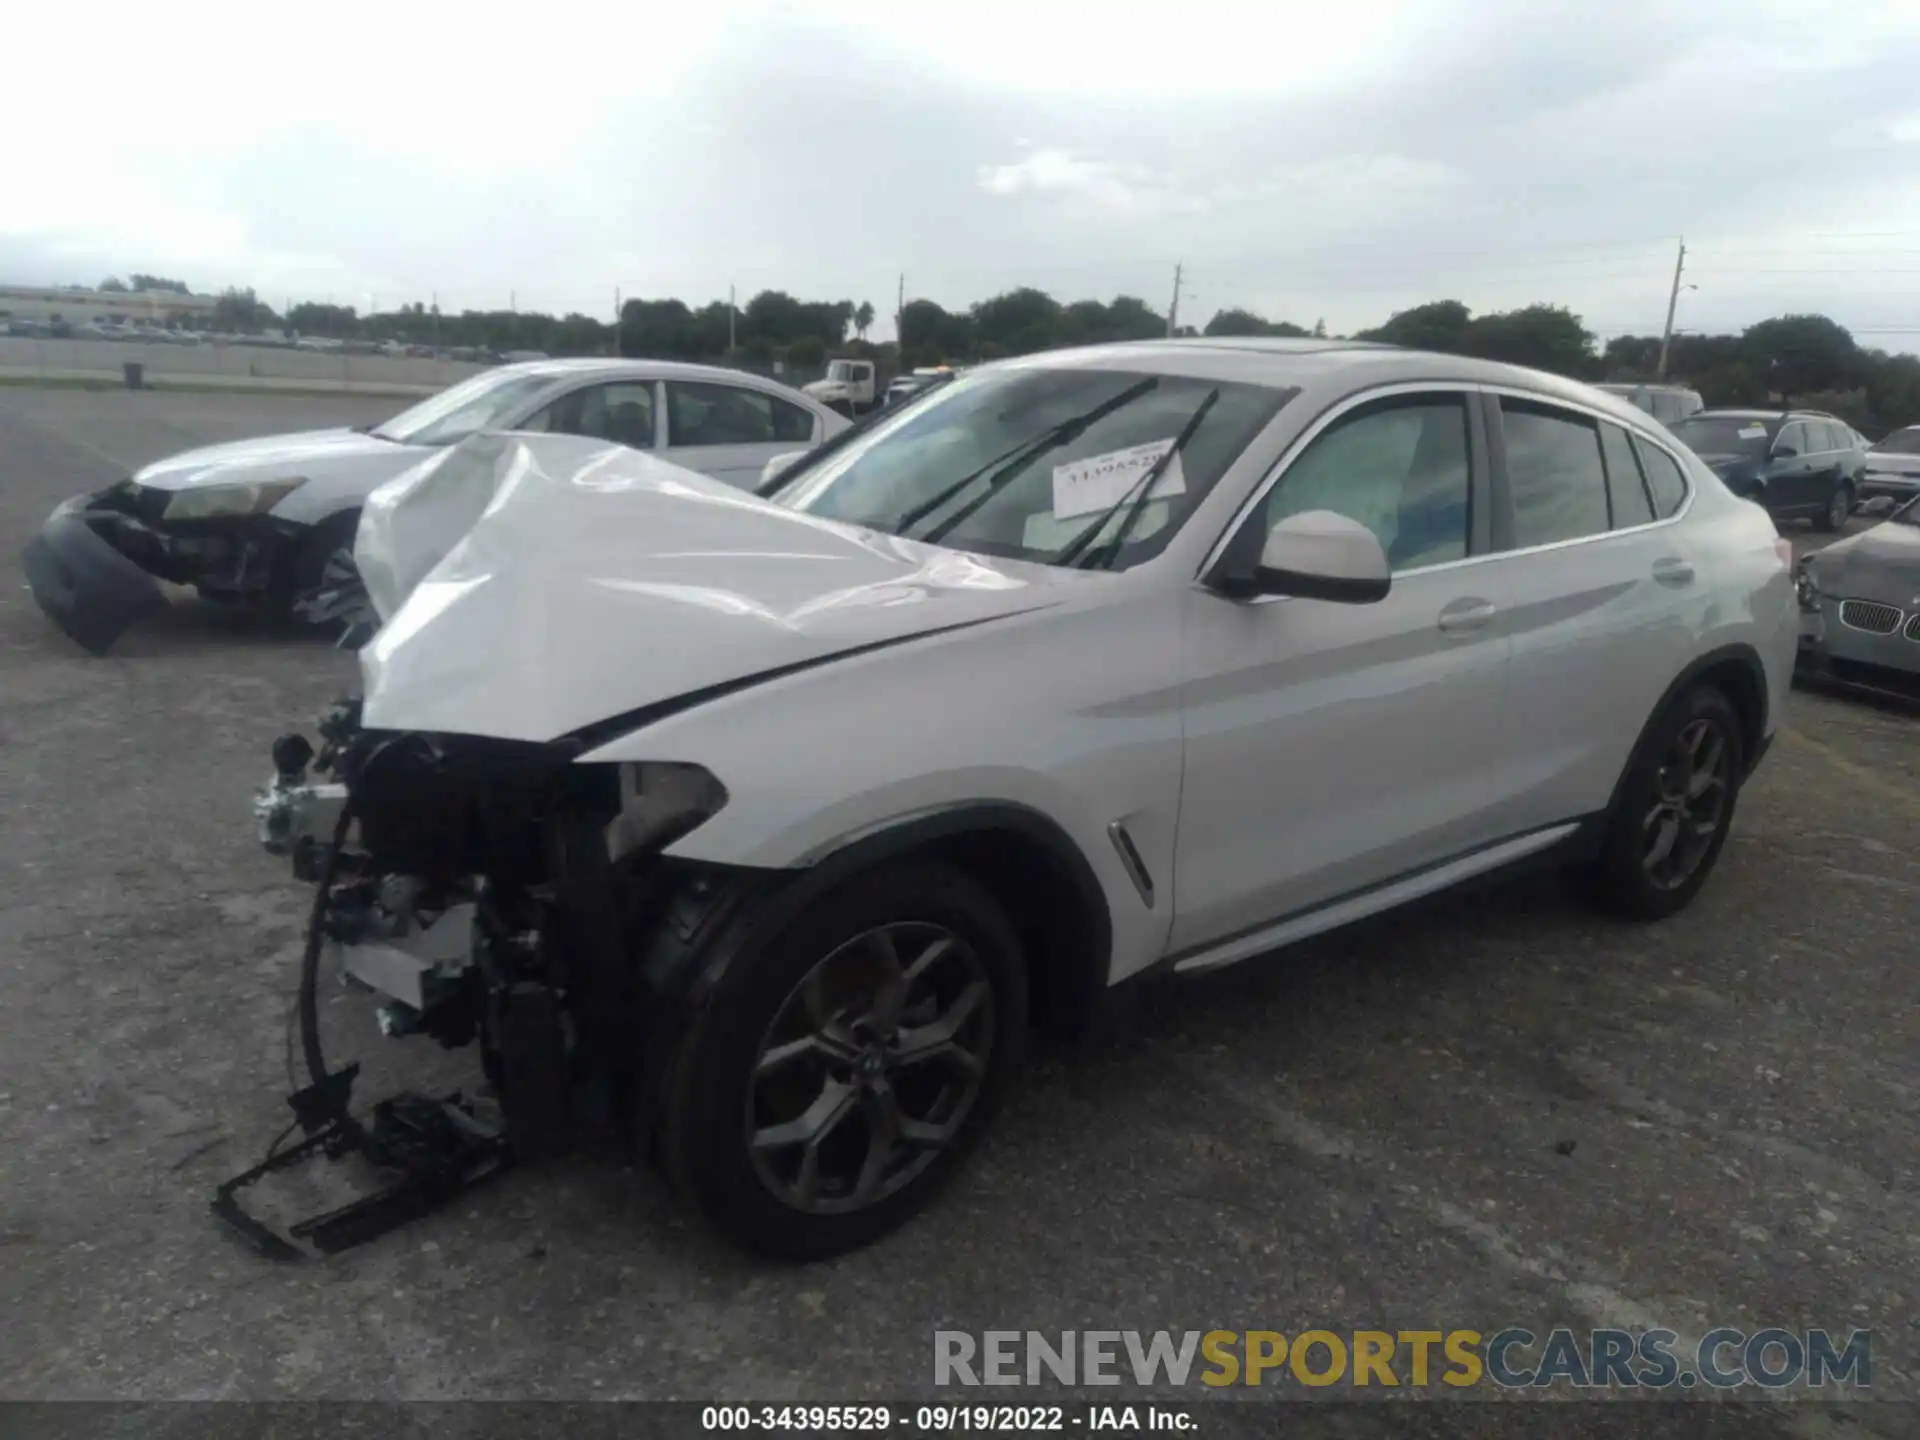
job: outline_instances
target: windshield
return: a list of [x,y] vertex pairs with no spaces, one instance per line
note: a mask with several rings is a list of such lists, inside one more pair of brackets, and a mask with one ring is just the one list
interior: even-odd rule
[[1696,416],[1671,424],[1670,431],[1697,454],[1764,456],[1768,450],[1772,431],[1768,421],[1759,418],[1715,416]]
[[1920,427],[1908,427],[1891,433],[1875,444],[1872,448],[1875,452],[1886,454],[1901,454],[1905,455],[1920,454]]
[[1218,396],[1152,487],[1152,497],[1127,524],[1121,506],[1101,535],[1125,534],[1107,568],[1122,569],[1158,553],[1226,470],[1296,391],[1170,376],[1063,368],[1019,368],[957,377],[806,474],[777,502],[807,513],[977,553],[1052,563],[1101,515],[1125,500],[1184,430],[1212,391]]
[[827,379],[835,381],[850,382],[858,378],[856,368],[851,362],[841,361],[834,361],[829,364],[827,371]]
[[509,423],[527,401],[552,384],[553,375],[494,371],[478,375],[437,394],[375,428],[371,434],[397,443],[428,446],[447,446],[477,432]]

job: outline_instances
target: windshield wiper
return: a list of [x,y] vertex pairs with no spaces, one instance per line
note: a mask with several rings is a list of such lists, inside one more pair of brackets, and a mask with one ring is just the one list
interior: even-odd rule
[[947,486],[929,500],[907,512],[896,524],[895,533],[904,535],[907,529],[984,477],[987,483],[981,495],[920,538],[924,543],[936,543],[974,513],[1004,485],[1045,452],[1072,441],[1100,419],[1159,386],[1158,376],[1145,378],[1079,416],[1061,422],[1019,444]]
[[1045,563],[1059,565],[1080,564],[1082,554],[1107,525],[1124,509],[1125,517],[1112,538],[1097,552],[1103,565],[1112,563],[1151,496],[1153,488],[1196,431],[1220,395],[1217,388],[1208,393],[1167,449],[1125,494]]

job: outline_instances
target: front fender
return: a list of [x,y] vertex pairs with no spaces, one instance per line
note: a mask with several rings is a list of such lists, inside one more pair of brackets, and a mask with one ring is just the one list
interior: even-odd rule
[[[654,760],[700,764],[720,780],[730,798],[722,809],[667,850],[672,858],[762,870],[803,870],[874,835],[956,810],[1007,805],[1044,817],[1068,839],[1097,880],[1113,920],[1112,979],[1146,967],[1163,955],[1174,909],[1173,860],[1183,760],[1177,605],[1158,592],[1137,602],[1032,616],[828,664],[739,691],[643,726],[583,756],[583,761]],[[1148,883],[1137,884],[1111,830],[1117,823],[1141,859]]]

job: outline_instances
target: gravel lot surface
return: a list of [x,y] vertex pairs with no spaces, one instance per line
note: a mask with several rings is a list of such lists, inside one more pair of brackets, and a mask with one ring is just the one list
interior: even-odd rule
[[[305,897],[254,841],[246,808],[275,734],[310,721],[354,680],[348,655],[185,599],[102,660],[83,655],[38,613],[12,559],[57,500],[196,442],[380,418],[404,401],[0,389],[0,535],[12,579],[0,593],[0,1397],[144,1399],[661,1398],[843,1401],[930,1393],[934,1329],[1435,1329],[1663,1324],[1693,1336],[1718,1326],[1872,1327],[1877,1395],[1920,1399],[1920,719],[1858,702],[1796,693],[1784,734],[1747,793],[1719,871],[1691,911],[1659,927],[1629,928],[1588,915],[1550,879],[1520,881],[1349,931],[1167,993],[1096,1044],[1041,1056],[974,1162],[926,1217],[878,1247],[827,1266],[783,1269],[739,1256],[681,1217],[648,1171],[598,1157],[526,1171],[370,1248],[320,1264],[275,1268],[231,1243],[204,1211],[212,1185],[256,1158],[285,1115],[283,1034]],[[1916,1435],[1914,1408],[1801,1400],[1743,1406],[1738,1434]],[[1403,1406],[1349,1410],[1349,1434],[1415,1434]]]

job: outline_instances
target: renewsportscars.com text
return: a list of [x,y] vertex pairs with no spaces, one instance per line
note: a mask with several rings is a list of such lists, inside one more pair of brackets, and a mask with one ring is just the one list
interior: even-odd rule
[[935,1331],[934,1384],[941,1386],[1134,1385],[1424,1387],[1692,1389],[1870,1387],[1872,1332],[1852,1329],[1842,1339],[1825,1330],[1716,1328],[1695,1341],[1665,1329],[1552,1329],[1543,1335],[1512,1325],[1487,1335],[1475,1330],[1237,1331]]

